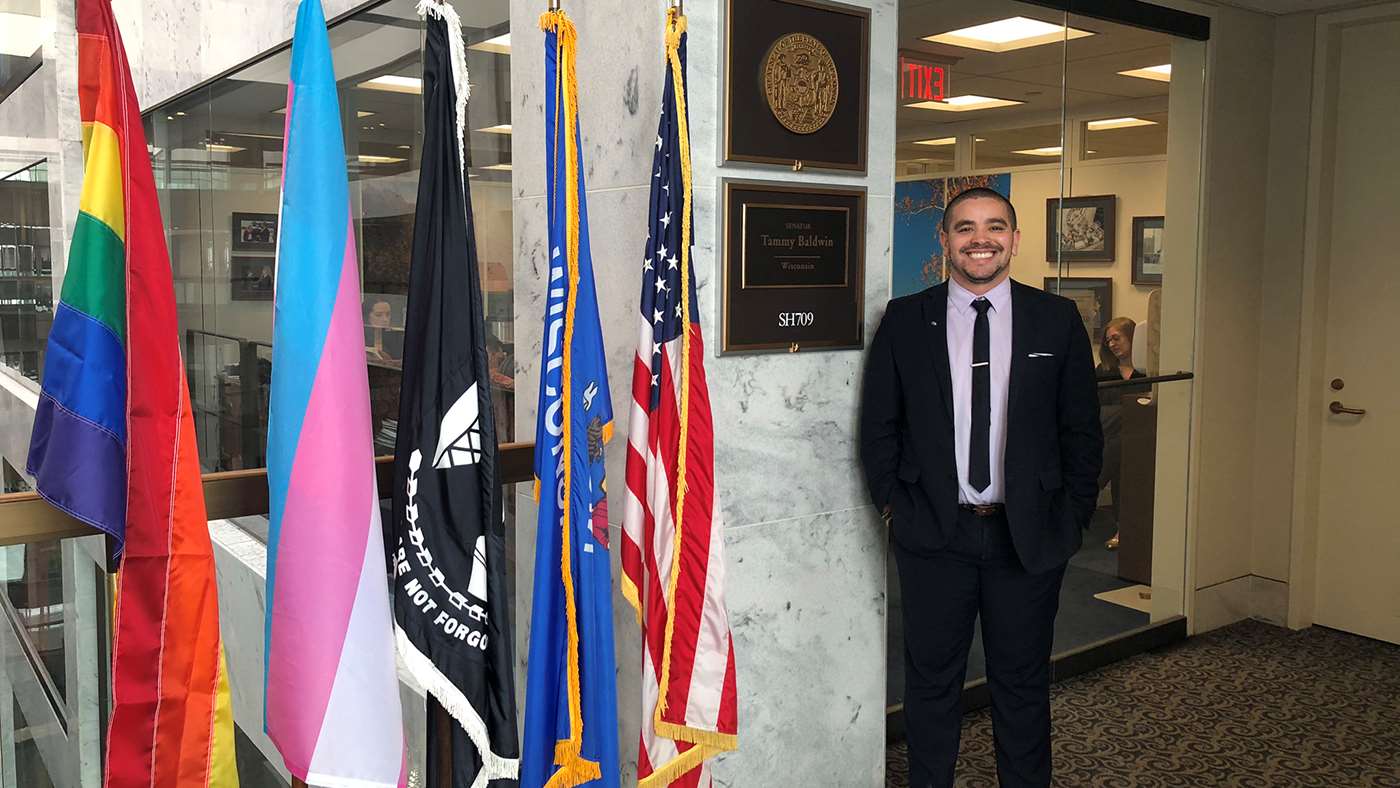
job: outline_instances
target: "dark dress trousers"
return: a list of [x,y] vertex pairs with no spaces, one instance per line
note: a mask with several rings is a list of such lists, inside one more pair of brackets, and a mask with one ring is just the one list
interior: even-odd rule
[[906,672],[905,714],[913,786],[951,786],[961,723],[960,697],[975,618],[981,616],[993,710],[999,778],[1003,786],[1048,786],[1050,781],[1049,662],[1059,590],[1067,560],[1076,552],[1096,505],[1103,447],[1093,361],[1086,331],[1073,301],[1012,281],[1012,359],[1008,382],[1004,468],[1004,515],[981,516],[960,508],[951,381],[946,332],[948,289],[946,284],[890,301],[868,353],[861,410],[861,458],[876,509],[888,508],[903,598]]

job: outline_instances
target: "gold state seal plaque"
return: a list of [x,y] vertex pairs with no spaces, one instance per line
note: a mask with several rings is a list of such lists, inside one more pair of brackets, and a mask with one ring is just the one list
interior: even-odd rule
[[769,108],[782,126],[797,134],[811,134],[821,129],[831,120],[837,104],[839,81],[836,65],[828,49],[817,38],[805,33],[788,33],[774,42],[763,61],[763,84]]

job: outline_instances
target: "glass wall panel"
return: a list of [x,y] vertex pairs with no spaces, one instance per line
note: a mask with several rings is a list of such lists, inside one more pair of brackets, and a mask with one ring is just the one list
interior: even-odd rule
[[[145,119],[171,253],[182,339],[191,391],[201,463],[206,472],[265,466],[268,398],[272,371],[273,295],[290,49],[284,48],[148,112]],[[409,272],[423,134],[421,93],[423,25],[411,0],[391,0],[356,12],[329,27],[344,133],[354,239],[361,268],[362,311],[374,446],[377,454],[392,454],[396,438]],[[509,2],[488,0],[460,7],[472,93],[467,106],[466,166],[483,287],[498,435],[503,443],[514,440],[514,379]],[[220,602],[231,678],[245,686],[261,686],[261,651],[246,644],[261,642],[263,616],[259,560],[242,560],[260,554],[268,537],[268,517],[257,515],[210,523],[224,589]],[[261,697],[234,698],[239,770],[243,785],[275,787],[286,785],[268,763],[280,762],[261,728]],[[418,780],[424,749],[424,719],[407,714],[412,780]],[[511,539],[515,496],[506,493],[506,532]],[[389,520],[387,498],[380,511]],[[414,692],[401,688],[407,702]]]
[[958,147],[958,138],[954,136],[938,137],[899,143],[896,152],[897,172],[901,177],[952,173],[956,167]]
[[1165,156],[1167,152],[1168,130],[1168,112],[1143,112],[1133,116],[1093,118],[1080,121],[1083,144],[1082,160],[1129,158],[1145,156]]
[[1058,120],[1054,123],[1016,128],[996,129],[981,132],[975,139],[973,169],[983,169],[1053,165],[1058,168],[1061,158],[1061,143],[1062,127]]
[[[146,117],[159,190],[167,225],[202,465],[209,471],[265,465],[267,400],[271,373],[272,301],[290,49],[284,49],[150,112]],[[376,453],[392,454],[396,432],[406,301],[422,136],[421,53],[424,32],[413,1],[390,0],[333,24],[330,34],[339,88],[356,247],[361,265],[365,343]],[[498,432],[503,443],[514,439],[514,380],[509,7],[507,0],[490,0],[461,10],[472,90],[467,109],[467,164],[485,303]]]
[[[1186,475],[1190,380],[1134,383],[1166,374],[1190,371],[1195,325],[1194,305],[1203,81],[1202,68],[1173,69],[1179,60],[1204,63],[1205,42],[1071,14],[1071,26],[1095,33],[1067,42],[1065,175],[1063,193],[1046,218],[1058,217],[1047,250],[1059,257],[1044,284],[1077,302],[1095,353],[1105,446],[1099,505],[1080,551],[1070,563],[1093,597],[1081,616],[1087,637],[1102,639],[1183,612]],[[1171,253],[1165,250],[1171,225]]]
[[52,246],[49,219],[49,191],[47,163],[42,161],[0,180],[0,362],[36,382],[41,380],[46,343],[53,316]]

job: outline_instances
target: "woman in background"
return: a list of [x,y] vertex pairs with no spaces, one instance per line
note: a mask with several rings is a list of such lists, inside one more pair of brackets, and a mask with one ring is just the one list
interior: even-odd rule
[[[1112,513],[1116,529],[1119,513],[1119,491],[1120,487],[1122,399],[1125,395],[1137,395],[1149,387],[1129,386],[1114,386],[1099,389],[1101,425],[1104,437],[1104,461],[1099,480],[1099,490],[1112,483]],[[1135,323],[1131,318],[1117,317],[1109,321],[1105,327],[1099,352],[1100,362],[1095,371],[1099,382],[1123,380],[1146,377],[1145,372],[1132,366],[1132,358]],[[1115,535],[1105,542],[1106,550],[1115,550],[1119,547],[1120,535],[1115,529]]]

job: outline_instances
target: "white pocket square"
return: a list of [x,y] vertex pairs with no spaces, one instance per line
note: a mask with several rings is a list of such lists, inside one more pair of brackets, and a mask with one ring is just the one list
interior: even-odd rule
[[1054,356],[1054,353],[1042,352],[1033,352],[1028,354],[1028,358],[1050,358]]

